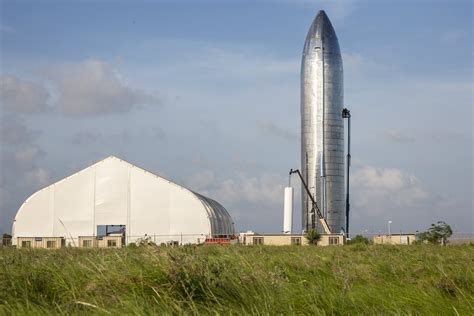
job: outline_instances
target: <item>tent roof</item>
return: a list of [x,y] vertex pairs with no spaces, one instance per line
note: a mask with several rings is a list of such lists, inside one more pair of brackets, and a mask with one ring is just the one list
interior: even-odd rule
[[226,235],[230,232],[235,233],[234,226],[231,216],[222,205],[216,201],[193,191],[186,187],[176,183],[157,174],[146,170],[130,163],[129,162],[114,156],[109,156],[79,171],[56,182],[38,191],[29,197],[24,203],[27,203],[30,198],[39,192],[64,181],[73,176],[91,168],[105,161],[112,160],[117,160],[121,163],[126,164],[143,172],[166,181],[170,184],[174,185],[186,190],[201,202],[205,209],[211,224],[211,230],[213,235]]

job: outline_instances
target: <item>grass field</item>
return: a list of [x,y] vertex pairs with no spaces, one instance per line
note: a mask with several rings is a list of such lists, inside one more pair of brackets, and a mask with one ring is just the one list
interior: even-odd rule
[[101,250],[64,249],[60,250],[30,250],[0,249],[0,314],[105,314],[155,315],[172,314],[257,314],[368,315],[373,314],[474,315],[474,246],[371,246],[355,245],[342,247],[250,247],[240,246],[226,247],[132,248]]

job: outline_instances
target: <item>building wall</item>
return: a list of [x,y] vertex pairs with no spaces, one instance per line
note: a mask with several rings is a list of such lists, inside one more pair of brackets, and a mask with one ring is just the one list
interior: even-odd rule
[[202,238],[212,234],[211,225],[204,205],[194,193],[185,188],[115,157],[110,157],[35,193],[24,202],[17,213],[13,227],[14,242],[20,237],[26,236],[45,237],[68,237],[68,243],[72,245],[77,244],[79,236],[96,236],[98,225],[126,225],[126,243],[134,242],[145,235],[154,236],[154,242],[159,244],[174,241],[181,243],[195,243],[198,238]]
[[414,234],[394,234],[390,235],[382,235],[374,236],[373,240],[374,244],[384,244],[403,245],[408,245],[413,243],[416,239],[416,235]]
[[97,247],[100,248],[118,248],[122,247],[122,237],[120,236],[105,236],[107,237],[103,237],[97,240]]
[[17,248],[43,248],[58,249],[64,246],[65,246],[64,238],[58,237],[44,237],[40,238],[38,237],[18,237],[17,240]]
[[97,247],[98,243],[97,242],[97,238],[94,236],[80,236],[78,239],[78,244],[77,246],[81,248],[93,248]]
[[[264,235],[256,234],[241,234],[240,238],[240,242],[245,245],[270,245],[274,246],[291,245],[296,245],[296,239],[300,240],[300,245],[308,245],[308,242],[304,235],[298,234],[262,234]],[[344,235],[338,234],[332,234],[326,235],[325,233],[317,245],[319,246],[342,245],[345,243],[345,239]]]

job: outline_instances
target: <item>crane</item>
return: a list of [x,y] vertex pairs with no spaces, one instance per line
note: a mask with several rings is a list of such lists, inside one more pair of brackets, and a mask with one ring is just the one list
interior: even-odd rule
[[306,191],[312,202],[312,208],[310,212],[312,219],[312,226],[313,230],[315,227],[315,220],[314,222],[315,212],[318,216],[320,222],[326,234],[331,234],[331,232],[328,225],[311,193],[310,192],[299,170],[298,169],[292,170],[294,169],[290,169],[289,175],[291,176],[292,174],[296,173],[298,174],[303,185]]

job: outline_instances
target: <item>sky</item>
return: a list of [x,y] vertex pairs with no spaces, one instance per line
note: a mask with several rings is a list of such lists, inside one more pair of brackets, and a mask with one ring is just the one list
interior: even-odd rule
[[[385,233],[390,219],[392,232],[424,230],[436,221],[446,221],[457,232],[474,233],[473,186],[473,3],[469,1],[198,1],[0,1],[0,25],[0,232],[10,232],[12,220],[24,200],[34,192],[111,155],[163,176],[221,202],[231,214],[238,231],[281,232],[283,219],[283,191],[288,182],[288,170],[300,167],[300,67],[302,50],[307,31],[318,11],[325,10],[337,32],[344,62],[344,100],[352,115],[351,233]],[[293,177],[295,189],[294,231],[300,231],[300,183]]]

